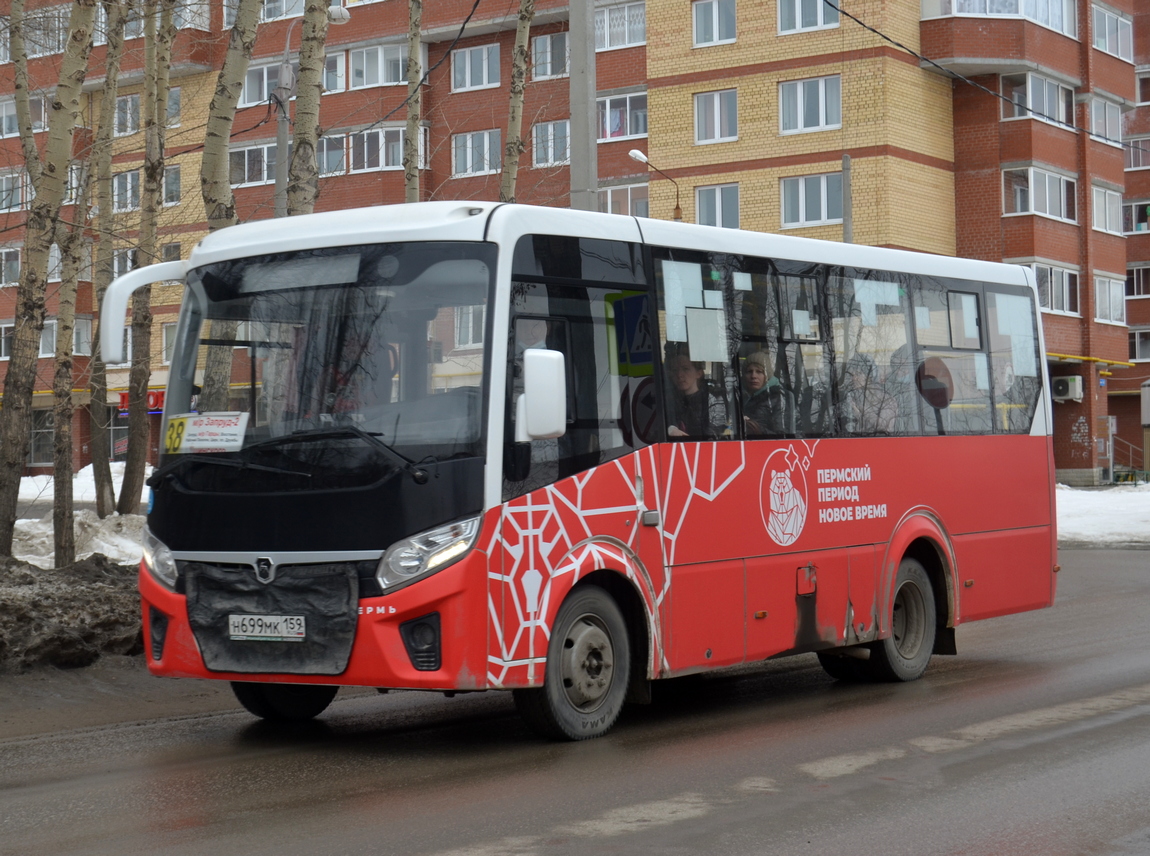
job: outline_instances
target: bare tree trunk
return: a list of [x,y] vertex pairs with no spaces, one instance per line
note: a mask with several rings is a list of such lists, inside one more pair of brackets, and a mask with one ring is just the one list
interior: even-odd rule
[[[318,193],[318,167],[316,154],[317,144],[320,135],[319,116],[328,22],[326,0],[308,0],[303,17],[295,109],[294,135],[287,190],[287,214],[292,215],[312,213]],[[283,155],[277,151],[277,159]]]
[[519,159],[525,147],[522,137],[522,125],[526,72],[528,61],[529,35],[534,13],[534,0],[520,0],[520,4],[512,62],[507,138],[505,147],[500,188],[500,202],[514,202]]
[[[112,279],[113,261],[112,142],[119,72],[123,48],[123,35],[127,17],[127,8],[124,3],[113,0],[103,0],[107,23],[104,85],[102,89],[99,121],[92,149],[95,155],[96,243],[94,283],[96,306],[101,307],[106,288]],[[112,456],[110,440],[110,414],[107,404],[106,368],[100,351],[100,339],[97,334],[93,339],[91,366],[89,414],[91,435],[90,444],[96,495],[96,514],[102,519],[114,512],[115,498],[109,461]]]
[[[140,263],[147,264],[157,260],[156,241],[159,213],[162,206],[163,175],[165,167],[164,150],[171,44],[176,32],[172,20],[175,0],[148,0],[145,10],[145,80],[142,112],[145,140],[144,177],[138,254]],[[150,438],[147,402],[147,389],[151,371],[151,347],[153,320],[150,305],[152,287],[146,286],[133,293],[132,360],[129,378],[129,427],[128,452],[117,510],[121,514],[135,514],[139,505]]]
[[407,64],[408,95],[406,128],[404,141],[403,162],[405,177],[405,202],[418,202],[420,198],[419,149],[421,106],[421,89],[422,63],[421,34],[422,0],[409,0],[409,30]]
[[[235,112],[254,44],[262,0],[239,0],[236,16],[224,62],[218,75],[215,93],[209,108],[201,170],[201,190],[209,230],[214,231],[237,223],[235,205],[229,179],[229,142]],[[201,412],[224,410],[227,406],[232,363],[232,347],[228,345],[215,345],[208,348],[199,408]],[[222,342],[235,341],[235,324],[211,322],[211,338]]]
[[[72,396],[73,378],[73,344],[77,283],[82,260],[84,235],[81,223],[69,229],[61,227],[57,229],[57,244],[60,248],[62,268],[55,344],[56,360],[54,383],[54,435],[53,439],[54,487],[53,524],[55,567],[64,567],[75,562],[75,530],[73,508],[73,444],[72,421],[75,409]],[[87,179],[78,195],[77,210],[83,210],[87,205]]]
[[0,556],[11,556],[20,482],[30,439],[31,409],[41,335],[45,318],[46,278],[50,244],[54,241],[55,223],[65,194],[74,130],[80,115],[81,88],[85,78],[95,16],[95,0],[73,0],[68,39],[61,61],[57,86],[50,104],[47,139],[42,162],[32,134],[27,85],[27,53],[23,38],[23,0],[14,0],[10,12],[10,56],[17,69],[16,101],[18,117],[29,117],[20,129],[28,174],[33,180],[34,198],[29,202],[24,245],[24,256],[16,297],[16,319],[4,392],[4,406],[0,410]]

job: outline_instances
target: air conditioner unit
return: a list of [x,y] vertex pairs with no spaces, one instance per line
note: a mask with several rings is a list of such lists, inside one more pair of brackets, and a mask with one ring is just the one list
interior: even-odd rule
[[1080,402],[1083,397],[1083,380],[1081,376],[1051,377],[1053,401],[1069,401]]

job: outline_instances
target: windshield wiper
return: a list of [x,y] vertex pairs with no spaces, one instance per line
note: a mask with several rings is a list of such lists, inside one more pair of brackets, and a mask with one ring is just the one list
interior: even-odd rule
[[218,457],[212,454],[193,455],[180,457],[156,469],[146,482],[149,487],[155,487],[159,485],[161,479],[184,464],[191,462],[214,465],[243,470],[253,470],[311,478],[311,474],[306,472],[271,466],[262,465]]
[[414,461],[401,453],[381,439],[383,432],[368,432],[354,425],[347,424],[335,426],[296,430],[290,434],[268,439],[247,447],[243,451],[265,448],[301,440],[309,441],[351,436],[357,437],[382,450],[410,476],[416,484],[426,484],[429,477],[427,471],[418,466]]

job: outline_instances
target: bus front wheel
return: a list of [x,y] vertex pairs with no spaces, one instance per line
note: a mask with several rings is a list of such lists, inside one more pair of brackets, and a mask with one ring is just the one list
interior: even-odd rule
[[587,585],[574,589],[561,606],[551,632],[543,687],[512,691],[516,706],[530,728],[543,736],[556,739],[581,740],[601,736],[612,727],[622,708],[629,678],[630,650],[626,624],[616,603],[601,587]]
[[872,644],[870,657],[866,662],[868,671],[873,679],[898,682],[913,681],[922,676],[926,669],[933,650],[936,633],[936,608],[930,581],[923,566],[914,558],[904,558],[900,564],[896,578],[892,607],[891,636]]
[[337,693],[339,687],[326,685],[281,684],[232,681],[231,686],[237,699],[246,710],[256,716],[271,721],[305,721],[316,717],[326,709]]

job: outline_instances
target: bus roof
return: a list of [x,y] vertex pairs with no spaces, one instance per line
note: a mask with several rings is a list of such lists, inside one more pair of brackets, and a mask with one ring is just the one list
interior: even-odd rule
[[195,246],[188,263],[192,267],[248,256],[256,252],[266,254],[390,241],[492,241],[505,245],[523,234],[553,234],[628,241],[703,251],[734,253],[955,278],[1026,285],[1028,281],[1023,266],[806,238],[785,234],[757,232],[550,207],[480,201],[445,201],[386,205],[250,222],[211,233]]

